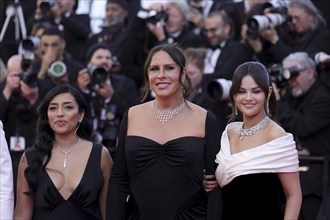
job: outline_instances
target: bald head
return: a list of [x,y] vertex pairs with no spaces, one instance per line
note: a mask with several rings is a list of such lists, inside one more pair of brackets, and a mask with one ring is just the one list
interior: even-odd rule
[[21,66],[21,62],[22,58],[21,55],[17,55],[19,54],[11,56],[7,62],[7,69],[8,75],[10,72],[14,72],[18,73],[22,71]]

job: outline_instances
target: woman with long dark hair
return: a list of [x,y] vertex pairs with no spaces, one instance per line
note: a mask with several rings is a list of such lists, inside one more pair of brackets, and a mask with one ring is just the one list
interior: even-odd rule
[[26,150],[20,162],[18,174],[17,191],[17,201],[14,214],[14,219],[99,219],[105,219],[105,210],[106,196],[110,174],[112,166],[112,161],[108,150],[100,144],[92,143],[90,139],[91,130],[89,126],[87,114],[87,106],[80,94],[76,89],[67,84],[63,84],[55,87],[50,90],[38,108],[37,134],[35,146]]

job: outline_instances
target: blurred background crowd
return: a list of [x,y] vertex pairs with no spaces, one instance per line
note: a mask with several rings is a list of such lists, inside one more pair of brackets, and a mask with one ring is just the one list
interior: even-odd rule
[[329,185],[330,129],[330,42],[329,15],[330,5],[327,0],[179,0],[173,1],[135,0],[0,0],[0,96],[1,104],[0,113],[12,159],[15,178],[18,164],[23,151],[33,145],[37,115],[36,108],[48,90],[58,84],[68,83],[76,87],[88,101],[93,129],[93,139],[104,144],[114,157],[119,126],[125,111],[130,107],[140,102],[140,89],[143,84],[143,66],[149,50],[159,44],[178,44],[184,51],[187,61],[186,65],[194,90],[189,99],[195,103],[214,112],[222,129],[225,128],[230,110],[228,95],[233,73],[237,66],[247,61],[259,61],[268,68],[271,81],[278,92],[277,97],[277,111],[273,118],[287,131],[294,135],[300,155],[301,181],[304,197],[302,211],[302,219],[315,219],[329,211],[330,195]]

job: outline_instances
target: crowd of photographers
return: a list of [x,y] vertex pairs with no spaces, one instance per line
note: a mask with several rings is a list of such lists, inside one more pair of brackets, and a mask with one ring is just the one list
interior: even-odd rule
[[[277,99],[277,111],[275,118],[286,130],[294,135],[301,154],[323,158],[330,157],[330,145],[328,139],[330,135],[330,33],[326,8],[319,8],[320,1],[302,0],[280,0],[276,1],[256,0],[235,1],[231,0],[193,0],[169,1],[165,3],[152,3],[146,8],[141,7],[140,1],[120,0],[107,0],[105,17],[101,33],[92,33],[90,26],[90,17],[86,14],[76,14],[78,0],[31,0],[35,5],[35,9],[26,20],[28,35],[16,44],[16,51],[5,50],[11,30],[9,26],[1,45],[1,58],[3,63],[0,74],[0,98],[1,102],[0,119],[3,123],[12,159],[15,178],[20,157],[24,149],[33,145],[36,120],[36,108],[48,90],[58,84],[68,83],[78,88],[90,105],[95,141],[101,142],[114,153],[118,131],[122,116],[129,107],[139,103],[139,90],[143,84],[143,65],[149,50],[159,44],[176,43],[183,48],[187,59],[188,74],[193,79],[194,91],[189,100],[213,111],[217,117],[222,128],[225,128],[229,111],[228,93],[232,75],[237,66],[247,61],[253,60],[261,62],[267,66]],[[307,168],[300,173],[304,198],[301,219],[316,219],[317,215],[325,215],[325,204],[330,202],[330,187],[324,187],[326,175],[330,176],[319,161],[307,160],[302,165]]]

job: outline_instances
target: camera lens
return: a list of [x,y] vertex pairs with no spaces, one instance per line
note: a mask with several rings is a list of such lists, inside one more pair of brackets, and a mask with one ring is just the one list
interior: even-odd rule
[[209,83],[207,86],[207,91],[210,98],[214,100],[220,101],[227,100],[229,97],[230,88],[232,83],[232,81],[220,78],[220,79],[215,80],[210,82]]
[[93,85],[100,84],[106,81],[108,76],[108,71],[101,66],[97,65],[92,65],[89,69],[89,73],[91,74],[92,82]]
[[64,76],[66,74],[67,70],[66,65],[61,61],[56,61],[54,62],[53,62],[50,66],[48,70],[48,73],[52,76],[56,78],[60,78]]

